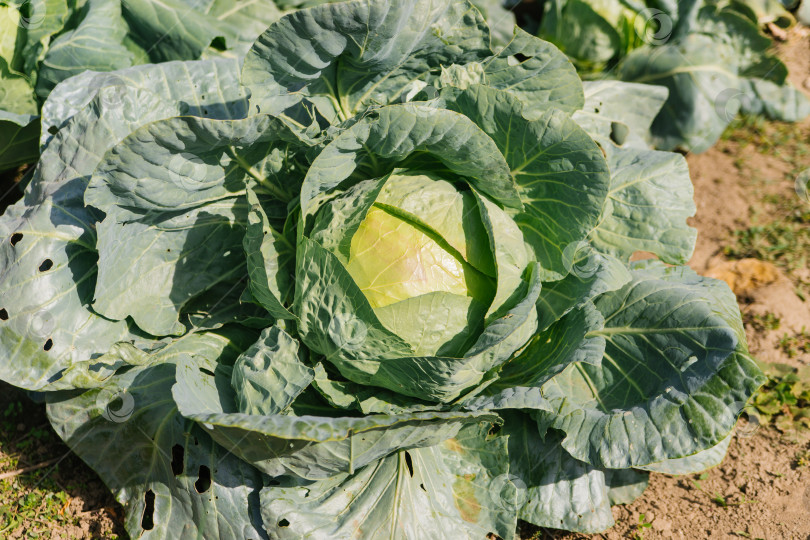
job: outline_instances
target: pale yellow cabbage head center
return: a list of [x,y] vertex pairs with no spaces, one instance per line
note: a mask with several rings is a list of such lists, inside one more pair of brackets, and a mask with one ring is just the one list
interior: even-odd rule
[[399,301],[433,292],[446,292],[468,297],[468,287],[464,266],[460,261],[422,230],[381,208],[373,206],[352,239],[348,270],[373,307],[382,307]]

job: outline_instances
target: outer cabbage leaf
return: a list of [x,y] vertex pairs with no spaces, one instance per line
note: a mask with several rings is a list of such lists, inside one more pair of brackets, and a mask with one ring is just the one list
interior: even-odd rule
[[513,10],[504,7],[504,0],[471,0],[472,4],[481,11],[490,29],[492,42],[493,46],[499,47],[507,44],[511,40],[516,23],[516,19]]
[[505,91],[515,96],[524,104],[526,118],[535,119],[551,107],[570,113],[581,108],[584,102],[582,84],[571,62],[553,45],[529,34],[519,28],[515,28],[512,40],[500,51],[483,62],[484,83],[491,88]]
[[480,60],[489,54],[489,33],[480,12],[464,0],[447,0],[426,4],[417,0],[406,0],[395,3],[365,0],[325,5],[287,15],[258,38],[245,60],[242,82],[252,90],[251,106],[265,112],[276,112],[307,97],[328,120],[347,120],[370,105],[390,104],[400,99],[409,84],[439,70],[442,65],[457,64]]
[[293,318],[292,314],[284,306],[291,302],[294,285],[295,240],[285,225],[295,221],[295,217],[288,217],[282,229],[278,230],[272,226],[258,196],[251,188],[247,186],[246,191],[247,202],[251,206],[247,216],[246,232],[243,241],[243,246],[247,259],[247,270],[249,278],[249,290],[253,300],[264,307],[274,317],[280,319]]
[[545,330],[536,334],[524,349],[500,368],[494,380],[479,394],[461,402],[464,407],[474,410],[509,409],[535,409],[551,411],[551,406],[544,396],[541,389],[546,382],[574,363],[587,363],[599,367],[605,350],[605,338],[591,333],[604,328],[604,319],[592,304],[588,303],[580,309],[571,312]]
[[[183,109],[173,98],[194,103],[200,100],[193,86],[169,93],[166,99],[148,90],[117,85],[102,87],[84,110],[66,115],[60,129],[44,152],[23,200],[9,209],[0,221],[6,241],[2,242],[2,294],[8,303],[2,307],[8,319],[0,320],[0,339],[7,361],[0,364],[3,379],[30,390],[72,387],[70,379],[57,380],[60,372],[72,364],[104,353],[118,340],[133,339],[125,322],[114,322],[99,316],[90,309],[97,272],[96,233],[94,224],[102,216],[85,206],[83,199],[86,183],[105,151],[142,124],[179,114]],[[235,65],[221,62],[200,62],[154,68],[161,76],[172,70],[182,70],[187,73],[209,73],[210,82],[199,87],[202,93],[216,90],[220,75],[230,69],[235,73]],[[169,84],[153,86],[155,92],[164,92]],[[221,94],[229,103],[232,95],[225,89]],[[23,354],[29,361],[15,360]],[[48,350],[44,350],[48,339],[52,339]],[[216,110],[228,111],[225,104]]]
[[357,539],[461,538],[478,539],[494,533],[505,539],[513,539],[516,526],[515,502],[517,489],[511,482],[504,438],[487,438],[487,426],[471,425],[461,429],[456,436],[435,446],[401,451],[369,465],[351,475],[345,474],[310,484],[286,487],[267,487],[262,492],[263,509],[262,514],[268,531],[279,539],[310,537]]
[[302,349],[299,353],[299,343],[280,328],[273,326],[264,330],[257,342],[239,356],[235,362],[231,381],[238,410],[246,414],[265,415],[272,415],[280,413],[289,407],[298,395],[302,393],[315,378],[314,370],[302,362],[299,355],[304,353]]
[[130,315],[139,327],[154,335],[177,335],[186,331],[180,320],[180,312],[189,300],[218,283],[231,283],[236,287],[245,272],[242,244],[247,222],[248,202],[244,194],[248,184],[270,201],[277,219],[284,219],[284,207],[295,194],[295,173],[287,157],[305,144],[283,121],[267,116],[254,116],[242,120],[222,121],[185,117],[151,123],[132,134],[109,152],[96,170],[85,194],[85,203],[105,211],[106,217],[99,227],[99,276],[96,286],[94,309],[109,318],[120,320]]
[[150,60],[156,63],[174,60],[194,60],[204,55],[212,44],[242,58],[254,40],[273,22],[282,15],[273,0],[258,0],[236,3],[225,0],[207,0],[203,2],[180,0],[127,0],[124,4],[124,18],[129,27],[132,40],[147,51]]
[[[640,492],[632,493],[626,488],[627,484],[646,484],[639,474],[628,483],[628,478],[620,478],[613,472],[600,469],[571,457],[560,444],[562,437],[557,433],[548,433],[542,438],[538,433],[536,423],[525,413],[510,411],[503,414],[505,422],[502,433],[508,436],[508,446],[510,461],[510,473],[518,487],[516,510],[519,518],[542,527],[551,527],[587,533],[602,531],[612,526],[614,522],[610,506],[622,497],[625,501]],[[611,480],[618,490],[624,488],[623,494],[614,490],[611,498]]]
[[[171,62],[144,65],[109,73],[86,71],[60,83],[52,90],[42,108],[42,134],[41,145],[43,149],[54,135],[50,132],[59,130],[68,119],[85,107],[97,94],[100,89],[109,86],[123,86],[147,90],[186,105],[185,113],[193,116],[223,119],[241,119],[247,114],[247,97],[244,90],[239,84],[239,63],[235,60],[220,59],[203,61]],[[119,103],[111,97],[109,105],[114,106]]]
[[589,242],[599,251],[616,257],[626,262],[637,250],[655,253],[664,261],[673,264],[684,264],[692,257],[698,231],[687,225],[687,219],[695,214],[694,193],[686,161],[680,154],[630,148],[619,148],[605,144],[604,148],[611,171],[610,189],[608,193],[606,206],[599,223],[590,234]]
[[292,475],[314,480],[325,479],[340,473],[351,473],[398,450],[434,445],[456,435],[465,424],[497,421],[497,416],[487,413],[443,412],[420,412],[391,415],[347,416],[322,416],[289,414],[248,414],[237,412],[234,391],[230,387],[230,376],[223,369],[208,373],[191,364],[180,372],[172,393],[179,410],[185,417],[199,422],[220,445],[271,476]]
[[573,113],[572,118],[594,138],[604,145],[609,141],[623,147],[635,147],[647,149],[651,138],[650,129],[653,121],[668,98],[669,92],[667,87],[644,84],[639,84],[613,80],[584,81],[585,103],[582,109]]
[[233,362],[233,348],[241,347],[245,339],[238,337],[235,341],[218,334],[192,334],[156,353],[147,364],[116,375],[104,387],[66,398],[52,393],[48,407],[49,418],[59,434],[76,454],[90,464],[127,510],[126,526],[130,536],[142,538],[248,538],[255,539],[266,538],[259,513],[259,492],[263,480],[258,471],[215,444],[201,428],[179,415],[170,397],[178,366],[193,364],[213,369],[217,362]]
[[45,98],[54,86],[61,81],[86,70],[109,71],[131,67],[136,60],[135,55],[122,44],[128,28],[121,17],[122,3],[115,0],[89,0],[84,8],[87,12],[76,28],[60,35],[51,43],[48,51],[40,65],[36,88],[38,96]]
[[679,273],[655,266],[650,269],[636,269],[633,281],[618,291],[601,296],[595,304],[605,317],[605,328],[592,333],[606,339],[605,355],[600,366],[581,364],[572,365],[543,386],[544,395],[553,405],[553,413],[537,412],[548,424],[565,432],[563,447],[575,457],[600,467],[617,468],[640,466],[694,454],[715,445],[728,435],[747,399],[764,381],[762,374],[746,353],[735,319],[739,321],[734,295],[708,280],[697,277],[679,281]]
[[639,467],[639,469],[673,475],[684,475],[697,473],[720,464],[724,458],[735,433],[732,431],[716,445],[691,455],[680,458],[671,459],[661,462]]

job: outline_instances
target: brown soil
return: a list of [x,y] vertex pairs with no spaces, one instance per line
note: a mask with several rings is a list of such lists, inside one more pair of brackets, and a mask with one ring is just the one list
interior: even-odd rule
[[43,406],[31,402],[22,390],[0,383],[0,487],[0,538],[7,539],[35,538],[57,540],[95,538],[102,539],[126,538],[122,520],[123,510],[97,475],[69,450],[50,427]]

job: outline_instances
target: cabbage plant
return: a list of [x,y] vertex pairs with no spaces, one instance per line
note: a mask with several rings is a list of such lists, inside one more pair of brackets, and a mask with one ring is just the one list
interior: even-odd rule
[[[650,471],[687,474],[720,463],[739,413],[764,378],[748,355],[736,300],[724,283],[701,277],[684,266],[694,248],[692,188],[683,156],[648,149],[650,124],[668,96],[665,88],[611,81],[582,84],[569,60],[554,46],[516,28],[508,45],[494,50],[483,15],[466,0],[359,1],[316,6],[286,15],[259,36],[242,62],[222,59],[142,65],[110,73],[87,72],[57,84],[43,107],[42,128],[50,136],[24,197],[1,217],[0,379],[38,393],[57,432],[100,476],[126,509],[126,527],[133,538],[451,538],[514,537],[518,519],[543,526],[594,533],[612,526],[611,507],[641,495]],[[652,253],[660,260],[630,263],[637,250]]]
[[584,77],[592,79],[608,78],[667,87],[671,92],[669,98],[652,125],[655,147],[666,150],[680,149],[692,152],[702,152],[711,147],[738,113],[760,114],[779,121],[799,121],[810,115],[810,101],[787,81],[787,67],[771,52],[772,40],[759,31],[759,22],[768,22],[789,27],[793,18],[779,3],[756,0],[701,0],[669,1],[603,0],[586,2],[581,0],[546,0],[538,35],[555,43],[570,56]]

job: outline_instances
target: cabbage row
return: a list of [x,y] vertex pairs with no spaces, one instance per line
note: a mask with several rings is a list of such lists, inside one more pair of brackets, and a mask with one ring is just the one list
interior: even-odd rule
[[[737,416],[764,378],[748,355],[736,300],[725,284],[699,276],[683,266],[694,250],[695,231],[685,223],[695,210],[685,158],[649,148],[650,126],[668,96],[660,87],[612,81],[582,83],[569,59],[553,45],[516,28],[506,46],[493,48],[490,29],[478,9],[464,0],[367,0],[317,6],[287,14],[261,33],[242,61],[224,58],[142,65],[107,73],[88,71],[56,84],[42,108],[43,153],[24,196],[0,218],[0,378],[39,395],[59,436],[97,472],[126,510],[126,529],[135,538],[483,538],[490,532],[510,540],[520,519],[545,527],[593,532],[612,526],[611,505],[630,502],[644,490],[650,470],[683,475],[717,464],[725,454]],[[641,250],[659,259],[629,262]]]
[[781,121],[798,121],[810,115],[810,101],[787,81],[788,68],[771,52],[772,41],[759,30],[759,24],[768,23],[781,27],[788,27],[795,23],[794,16],[774,0],[545,0],[538,34],[557,45],[568,54],[585,78],[607,78],[668,87],[670,97],[652,124],[655,147],[664,150],[678,149],[700,153],[711,147],[738,113],[759,114]]

